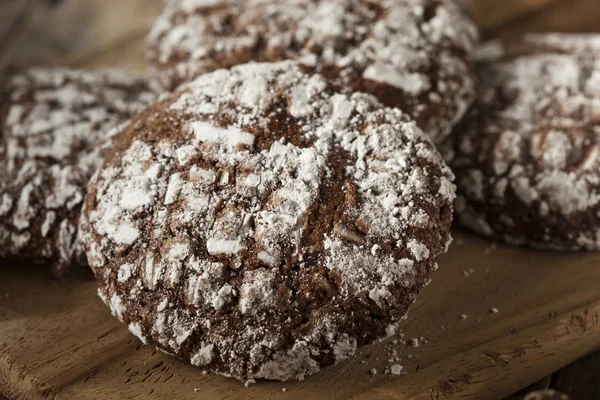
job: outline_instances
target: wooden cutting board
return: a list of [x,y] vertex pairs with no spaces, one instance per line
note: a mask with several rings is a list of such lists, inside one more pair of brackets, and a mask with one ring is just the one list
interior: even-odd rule
[[[199,369],[143,346],[110,313],[95,294],[95,285],[89,273],[62,279],[55,279],[46,268],[8,264],[0,265],[0,392],[11,398],[36,399],[127,399],[131,398],[224,399],[311,398],[404,399],[501,399],[590,352],[600,348],[600,254],[559,254],[499,246],[459,230],[450,252],[440,260],[440,269],[412,309],[401,336],[360,350],[356,358],[331,367],[300,382],[259,382],[246,388],[239,382],[211,374],[203,375]],[[58,64],[95,68],[108,66],[143,71],[143,44],[148,25],[161,7],[161,0],[69,0],[62,8],[45,12],[12,49],[13,65]],[[476,14],[484,29],[484,36],[513,36],[531,30],[590,31],[599,28],[600,9],[594,0],[479,0]],[[408,374],[401,376],[385,374],[385,370],[397,362]],[[419,347],[405,344],[418,337]],[[395,350],[398,361],[388,362]]]

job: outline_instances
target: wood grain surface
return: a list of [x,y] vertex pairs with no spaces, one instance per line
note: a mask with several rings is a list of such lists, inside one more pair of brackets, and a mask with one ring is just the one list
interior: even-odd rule
[[506,0],[474,0],[476,20],[477,18],[479,25],[487,29],[500,25],[515,18],[530,14],[547,6],[558,0],[520,0],[516,1]]
[[[483,38],[499,37],[506,38],[514,38],[528,32],[565,32],[569,33],[578,32],[600,32],[600,9],[598,0],[546,0],[548,4],[534,12],[527,12],[492,25],[486,25],[483,30]],[[520,3],[522,0],[497,0],[506,4]],[[487,3],[495,0],[481,0],[479,10],[482,11]]]
[[[42,267],[7,264],[0,266],[0,391],[12,399],[118,399],[141,398],[214,399],[316,398],[399,399],[502,399],[600,347],[600,286],[600,254],[560,254],[494,246],[491,242],[460,231],[450,253],[440,261],[440,269],[413,308],[403,328],[405,336],[362,349],[356,358],[329,368],[301,382],[260,382],[247,388],[240,383],[211,374],[203,375],[198,369],[140,344],[109,312],[95,294],[95,285],[88,272],[58,280]],[[57,8],[44,10],[42,17],[32,20],[17,44],[11,47],[11,65],[16,68],[32,65],[67,65],[90,68],[116,67],[144,71],[143,48],[148,26],[161,7],[161,0],[66,0]],[[512,37],[527,31],[591,31],[599,29],[600,11],[596,0],[476,0],[476,13],[486,37]],[[402,377],[384,373],[394,349],[408,374]],[[404,339],[422,338],[419,348],[403,344]],[[465,278],[462,272],[472,268],[476,271]]]

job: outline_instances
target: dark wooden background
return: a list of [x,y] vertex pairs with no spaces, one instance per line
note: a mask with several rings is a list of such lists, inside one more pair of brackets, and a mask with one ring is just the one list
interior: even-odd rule
[[[101,64],[109,66],[125,52],[133,52],[143,57],[143,41],[149,25],[162,6],[161,0],[0,0],[0,45],[4,45],[0,52],[0,62],[9,63],[15,66],[68,64],[73,65]],[[497,37],[514,37],[526,32],[560,31],[565,32],[589,32],[600,31],[600,3],[596,0],[473,0],[475,15],[481,27],[484,38]],[[12,17],[24,8],[28,8],[18,29],[10,35],[10,46],[1,41]],[[141,69],[144,65],[132,62],[131,68]],[[47,5],[57,3],[54,7]]]

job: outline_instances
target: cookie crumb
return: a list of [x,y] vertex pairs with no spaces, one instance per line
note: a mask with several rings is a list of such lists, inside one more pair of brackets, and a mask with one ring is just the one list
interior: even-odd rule
[[395,364],[391,366],[390,371],[392,375],[399,375],[401,374],[403,370],[403,366],[402,366],[398,364]]
[[497,308],[493,307],[492,309],[491,307],[490,313],[497,314],[495,313],[499,313],[499,310]]
[[420,346],[419,338],[412,338],[409,343],[410,346],[415,348]]
[[462,320],[460,321],[464,321],[467,320],[468,316],[466,314],[462,314],[458,317]]
[[253,378],[249,379],[244,383],[245,388],[246,387],[248,387],[252,384],[255,384],[256,383],[255,379],[251,379]]
[[498,248],[497,243],[492,243],[491,245],[484,250],[484,256],[486,256],[490,254],[495,250]]
[[371,375],[376,375],[377,373],[377,369],[374,368],[369,371]]
[[284,393],[288,390],[285,388],[286,387],[282,388],[282,392],[284,392]]

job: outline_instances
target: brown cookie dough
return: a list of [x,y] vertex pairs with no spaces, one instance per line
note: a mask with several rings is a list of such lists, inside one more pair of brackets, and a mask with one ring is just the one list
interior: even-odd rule
[[12,77],[3,88],[0,112],[0,256],[30,262],[53,264],[60,273],[71,264],[85,263],[83,250],[77,237],[78,218],[89,178],[102,163],[102,147],[118,126],[156,97],[143,79],[116,72],[94,73],[62,69],[33,69]]
[[448,246],[454,191],[451,173],[423,132],[402,111],[383,107],[373,96],[360,93],[340,94],[320,76],[307,74],[291,62],[268,64],[248,64],[203,75],[147,108],[122,131],[99,173],[93,179],[85,203],[81,226],[89,261],[100,284],[99,295],[140,340],[220,374],[237,378],[298,379],[355,354],[356,348],[392,334],[436,266],[436,258]]
[[600,246],[600,53],[591,49],[600,49],[600,36],[564,35],[528,35],[519,42],[504,43],[492,41],[481,49],[479,71],[480,86],[477,101],[469,116],[451,139],[453,154],[447,157],[456,175],[459,195],[455,207],[460,223],[482,234],[514,244],[554,250],[598,250]]
[[474,82],[472,70],[472,58],[477,38],[477,29],[464,10],[453,0],[339,0],[333,1],[309,0],[173,0],[156,22],[150,34],[147,59],[156,76],[165,88],[171,89],[204,73],[252,61],[271,61],[296,60],[347,89],[375,94],[384,105],[398,107],[411,115],[422,129],[438,143],[449,134],[453,125],[461,119],[474,97]]

